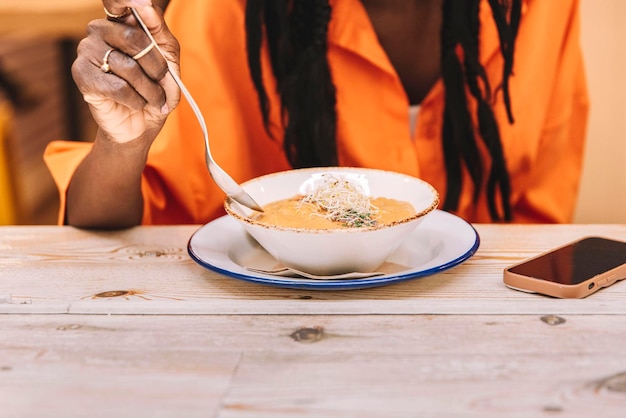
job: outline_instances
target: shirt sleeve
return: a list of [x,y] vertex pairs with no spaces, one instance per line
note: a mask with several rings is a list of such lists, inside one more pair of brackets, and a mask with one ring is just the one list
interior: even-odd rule
[[53,141],[46,147],[43,157],[58,189],[60,200],[60,204],[58,218],[58,224],[62,226],[65,222],[66,204],[66,194],[73,175],[79,165],[91,149],[92,144],[85,142],[61,141]]
[[529,171],[531,173],[515,205],[516,222],[554,223],[572,222],[577,197],[582,169],[589,103],[582,52],[580,45],[580,19],[577,1],[573,1],[570,10],[570,18],[563,40],[561,54],[558,61],[554,85],[542,128],[535,159]]

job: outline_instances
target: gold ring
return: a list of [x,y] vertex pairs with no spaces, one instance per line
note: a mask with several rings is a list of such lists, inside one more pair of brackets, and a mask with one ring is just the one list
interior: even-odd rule
[[155,43],[153,42],[152,41],[149,45],[138,53],[133,56],[132,57],[133,60],[137,60],[141,58],[147,54],[155,47]]
[[109,11],[104,6],[104,11],[107,17],[111,20],[121,20],[130,15],[131,14],[131,10],[128,6],[126,9],[123,13],[119,14],[114,14]]
[[109,59],[110,54],[114,51],[114,49],[111,49],[107,50],[103,58],[103,63],[100,67],[101,70],[105,73],[111,73],[111,69],[108,61]]

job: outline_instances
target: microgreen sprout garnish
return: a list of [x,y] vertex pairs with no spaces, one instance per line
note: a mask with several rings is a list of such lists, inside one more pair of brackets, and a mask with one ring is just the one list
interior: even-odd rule
[[326,173],[323,174],[319,183],[310,193],[303,197],[302,202],[314,204],[317,208],[319,215],[340,223],[346,227],[369,227],[376,226],[378,222],[376,216],[378,213],[378,208],[371,204],[369,197],[365,194],[359,185],[341,176]]

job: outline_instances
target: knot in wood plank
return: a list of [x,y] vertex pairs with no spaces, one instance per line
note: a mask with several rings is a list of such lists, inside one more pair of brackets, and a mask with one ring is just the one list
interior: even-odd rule
[[544,406],[543,411],[549,413],[558,413],[563,412],[563,408],[559,405],[553,404],[548,405]]
[[69,325],[64,325],[57,327],[57,330],[63,331],[70,330],[75,330],[83,328],[80,325],[76,324],[71,324]]
[[567,321],[563,318],[555,315],[545,315],[540,318],[544,323],[545,323],[552,326],[559,325],[564,323]]
[[109,298],[116,297],[125,296],[130,294],[130,291],[126,290],[116,290],[114,291],[107,291],[103,292],[93,295],[93,298]]
[[147,259],[151,261],[157,260],[165,262],[174,261],[187,261],[186,252],[181,248],[168,248],[149,246],[132,246],[123,248],[123,253],[127,255],[130,260],[140,260]]
[[626,372],[623,372],[609,377],[600,382],[600,387],[604,387],[610,391],[615,392],[619,392],[626,393]]
[[297,342],[308,343],[313,343],[321,340],[324,336],[324,331],[322,327],[303,327],[293,332],[290,336],[293,340]]
[[163,256],[167,253],[166,252],[162,250],[147,250],[145,251],[141,251],[136,254],[140,257],[159,257]]

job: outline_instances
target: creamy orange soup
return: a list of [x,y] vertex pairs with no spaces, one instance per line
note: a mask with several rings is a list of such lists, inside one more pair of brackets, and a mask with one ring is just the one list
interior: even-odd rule
[[[347,228],[344,222],[330,220],[314,203],[302,201],[302,195],[292,198],[273,202],[263,207],[264,212],[255,214],[252,218],[264,224],[292,228],[317,229],[336,229]],[[416,214],[414,207],[408,202],[382,197],[370,198],[371,205],[376,208],[371,217],[377,227],[383,224],[390,224],[407,218]]]

